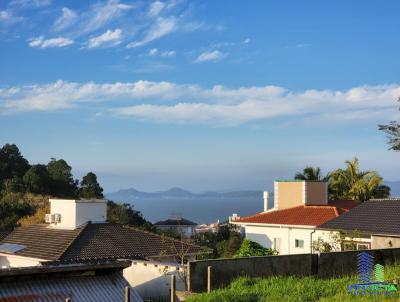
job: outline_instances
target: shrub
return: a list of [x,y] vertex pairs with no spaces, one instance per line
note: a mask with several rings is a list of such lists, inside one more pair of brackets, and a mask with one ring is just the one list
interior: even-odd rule
[[261,245],[255,242],[245,239],[242,243],[238,251],[236,252],[235,257],[260,256],[275,255],[278,253],[277,252],[271,249],[262,247]]

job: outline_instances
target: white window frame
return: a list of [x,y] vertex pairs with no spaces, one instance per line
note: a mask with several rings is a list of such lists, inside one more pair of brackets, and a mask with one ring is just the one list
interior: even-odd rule
[[[295,248],[299,248],[303,249],[304,247],[304,239],[295,239]],[[301,246],[299,244],[297,244],[301,242],[302,243]]]

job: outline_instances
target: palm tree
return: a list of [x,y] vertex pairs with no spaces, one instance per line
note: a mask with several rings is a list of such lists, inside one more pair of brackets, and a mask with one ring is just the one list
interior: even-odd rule
[[345,161],[346,167],[345,169],[338,169],[328,174],[330,199],[347,199],[358,200],[363,202],[371,198],[377,197],[381,198],[390,196],[390,188],[382,185],[383,181],[382,177],[375,171],[360,171],[359,166],[359,162],[357,157],[350,161],[349,160]]
[[302,170],[304,171],[302,172],[296,173],[295,178],[297,180],[314,181],[318,181],[322,180],[321,171],[319,167],[314,167],[308,166]]

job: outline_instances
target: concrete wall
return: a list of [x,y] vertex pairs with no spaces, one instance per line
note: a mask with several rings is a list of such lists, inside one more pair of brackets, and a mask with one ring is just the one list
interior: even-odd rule
[[375,235],[371,236],[371,248],[374,249],[393,248],[400,248],[400,237],[380,236]]
[[[284,226],[252,225],[244,225],[246,239],[256,242],[263,246],[267,248],[272,248],[278,250],[280,255],[298,254],[309,253],[310,251],[310,233],[314,230],[312,227],[308,228],[304,228]],[[296,239],[303,241],[303,247],[301,248],[295,246]],[[280,238],[280,248],[274,245],[274,238]]]
[[232,259],[227,259],[209,260],[189,262],[189,290],[196,292],[202,292],[206,290],[207,286],[207,267],[212,265],[212,288],[218,288],[227,286],[231,281],[240,276],[261,277],[271,276],[275,275],[286,276],[290,275],[307,276],[312,274],[313,262],[313,258],[317,257],[316,255],[306,254],[301,255],[272,256],[258,257],[248,257]]
[[317,204],[328,204],[327,182],[299,181],[274,181],[274,208],[278,210],[306,204],[314,205]]
[[[318,262],[317,276],[323,278],[327,278],[340,276],[357,273],[357,256],[361,251],[347,251],[343,252],[323,253],[319,255]],[[374,257],[375,264],[390,265],[400,261],[400,249],[399,248],[395,249],[386,249],[364,250],[368,253]]]
[[11,267],[10,266],[10,264],[8,258],[5,256],[0,255],[0,269],[5,268]]
[[102,200],[85,201],[64,199],[49,199],[51,205],[50,210],[50,214],[61,214],[61,222],[56,224],[51,224],[52,227],[67,229],[73,229],[90,221],[95,222],[102,222],[106,221],[107,209],[107,205],[106,201]]
[[320,205],[321,204],[327,204],[328,202],[327,182],[306,182],[304,183],[305,187],[306,198],[305,203],[311,205],[316,204]]
[[[293,275],[298,276],[313,276],[323,278],[328,278],[357,273],[357,256],[361,251],[350,251],[348,252],[339,252],[316,254],[306,254],[279,256],[253,257],[230,259],[206,260],[189,262],[189,288],[195,292],[202,292],[206,290],[207,284],[207,267],[211,265],[212,269],[211,283],[213,288],[220,288],[228,285],[231,281],[240,276],[256,277],[283,276]],[[385,249],[369,250],[365,251],[374,257],[375,264],[389,265],[400,262],[400,247],[393,249]]]
[[76,226],[76,204],[74,200],[52,199],[50,199],[50,213],[53,214],[61,214],[61,222],[56,224],[52,224],[53,227],[56,227],[70,229],[74,229]]
[[303,205],[303,186],[304,182],[300,181],[275,181],[274,186],[274,207],[279,210],[296,206]]
[[79,226],[88,222],[88,221],[97,222],[105,222],[107,219],[107,204],[104,200],[104,202],[97,201],[91,202],[85,201],[83,202],[77,202],[76,205],[76,225]]
[[169,295],[171,276],[173,273],[175,276],[177,290],[185,290],[184,280],[182,278],[182,268],[181,268],[175,264],[168,265],[157,262],[147,261],[133,261],[131,266],[123,270],[123,275],[130,285],[135,288],[135,289],[142,298],[159,297],[165,297]]
[[40,264],[41,259],[32,258],[6,254],[0,254],[0,268],[5,267],[27,267],[40,265],[41,263]]

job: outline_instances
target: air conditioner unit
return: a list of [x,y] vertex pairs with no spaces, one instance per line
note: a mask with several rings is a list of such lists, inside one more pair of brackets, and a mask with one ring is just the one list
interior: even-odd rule
[[54,222],[56,223],[60,223],[61,221],[61,214],[54,214]]
[[51,216],[53,215],[49,214],[45,214],[45,222],[47,223],[51,223],[52,221],[51,220]]

